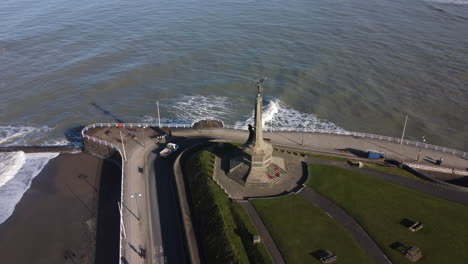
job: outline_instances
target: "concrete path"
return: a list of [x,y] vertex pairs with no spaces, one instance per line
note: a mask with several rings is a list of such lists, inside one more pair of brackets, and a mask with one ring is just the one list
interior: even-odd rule
[[309,187],[305,187],[299,194],[300,195],[307,200],[313,203],[320,208],[326,212],[340,224],[346,228],[350,232],[353,237],[374,261],[375,263],[380,264],[387,264],[391,263],[384,253],[362,227],[350,216],[342,209],[338,206],[332,202]]
[[286,263],[281,254],[276,244],[272,238],[269,232],[252,204],[248,201],[239,201],[242,207],[246,210],[254,224],[262,240],[262,241],[266,248],[273,262],[277,264],[284,264]]
[[410,189],[443,199],[468,206],[468,191],[464,191],[435,183],[430,182],[426,182],[414,179],[409,178],[404,176],[387,173],[365,168],[357,168],[351,167],[346,164],[342,162],[331,161],[327,160],[315,159],[307,158],[307,162],[311,163],[336,166],[344,168],[358,172],[363,173],[382,179],[386,181],[406,187]]
[[[328,134],[289,132],[270,132],[264,131],[264,138],[269,139],[274,146],[279,146],[300,149],[307,151],[315,151],[335,153],[342,155],[346,154],[337,150],[346,148],[365,151],[370,149],[380,151],[386,153],[388,157],[400,161],[415,162],[418,155],[419,147],[374,139],[361,138],[349,136]],[[210,129],[201,131],[192,129],[173,129],[174,135],[183,136],[209,136],[215,138],[231,139],[237,141],[245,141],[248,137],[248,131],[218,128],[220,129]],[[443,157],[444,161],[443,165],[449,168],[458,168],[464,170],[468,167],[468,157],[462,158],[449,153],[445,153],[438,151],[429,150],[423,148],[421,156],[421,164],[434,165],[423,158],[429,157],[435,160]]]

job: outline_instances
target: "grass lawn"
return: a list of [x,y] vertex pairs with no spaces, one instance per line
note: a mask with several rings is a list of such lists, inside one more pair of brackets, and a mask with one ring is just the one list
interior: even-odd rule
[[[421,248],[424,258],[417,263],[468,263],[468,207],[424,194],[365,174],[331,166],[309,164],[310,176],[307,185],[328,197],[343,208],[364,227],[394,263],[412,263],[390,246],[397,242],[407,246],[415,245]],[[424,228],[416,233],[412,233],[401,224],[402,219],[424,222]]]
[[319,154],[307,153],[306,155],[309,157],[313,158],[329,160],[344,162],[345,162],[352,159],[348,158],[340,157],[325,155]]
[[[390,167],[382,166],[378,164],[369,162],[363,162],[366,168],[386,172],[392,174],[399,175],[426,182],[428,182],[428,181],[416,176],[410,172],[398,167]],[[354,160],[350,158],[348,158],[331,156],[319,154],[307,153],[306,155],[309,157],[313,158],[329,160],[344,162],[346,162],[349,160]]]
[[405,170],[398,167],[387,167],[372,163],[364,163],[365,167],[368,168],[375,170],[386,172],[392,174],[400,175],[422,181],[426,182],[430,182],[428,181],[423,179]]
[[189,190],[189,195],[191,202],[194,215],[195,224],[206,263],[271,263],[271,260],[263,244],[253,245],[253,235],[257,234],[256,229],[245,211],[237,202],[231,201],[218,185],[212,179],[215,155],[205,150],[194,154],[184,163],[184,178]]
[[287,263],[322,263],[314,257],[313,253],[319,250],[329,250],[338,255],[338,263],[356,263],[363,264],[372,262],[363,249],[359,247],[348,232],[320,209],[308,201],[297,195],[291,195],[280,198],[270,199],[258,199],[252,201],[255,207],[279,248]]

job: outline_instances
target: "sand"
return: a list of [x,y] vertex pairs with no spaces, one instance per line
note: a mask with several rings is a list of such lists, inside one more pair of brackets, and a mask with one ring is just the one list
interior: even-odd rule
[[103,162],[102,160],[87,154],[62,154],[49,162],[39,175],[35,177],[30,188],[17,205],[12,216],[0,225],[0,263],[29,264],[33,263],[38,264],[45,263],[49,264],[58,263],[93,263],[95,255],[95,239],[98,191]]

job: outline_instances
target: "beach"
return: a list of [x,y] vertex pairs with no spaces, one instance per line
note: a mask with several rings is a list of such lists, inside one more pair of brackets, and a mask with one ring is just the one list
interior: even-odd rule
[[[93,263],[95,256],[96,218],[98,205],[99,189],[103,167],[110,167],[103,160],[84,153],[77,154],[62,154],[51,160],[34,179],[30,187],[16,206],[13,214],[5,222],[0,225],[0,259],[2,263],[14,263],[18,264],[27,263]],[[113,173],[119,170],[113,169]]]

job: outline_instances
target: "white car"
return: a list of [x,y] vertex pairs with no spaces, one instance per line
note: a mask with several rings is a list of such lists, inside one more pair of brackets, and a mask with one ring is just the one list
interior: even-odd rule
[[169,156],[177,151],[179,147],[177,144],[172,143],[168,143],[165,149],[160,152],[160,156],[165,158]]

